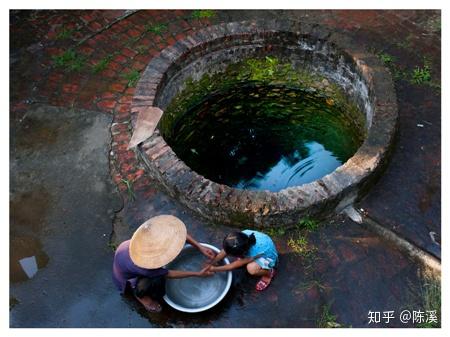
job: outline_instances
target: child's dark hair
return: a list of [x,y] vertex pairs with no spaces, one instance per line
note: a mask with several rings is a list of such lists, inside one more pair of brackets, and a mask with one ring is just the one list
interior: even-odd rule
[[223,248],[228,255],[237,256],[244,256],[250,247],[256,243],[256,239],[254,234],[248,235],[242,232],[232,232],[226,236],[223,242]]

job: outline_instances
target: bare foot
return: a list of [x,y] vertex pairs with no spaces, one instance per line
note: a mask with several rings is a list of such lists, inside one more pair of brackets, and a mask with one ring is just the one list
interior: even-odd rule
[[161,312],[162,308],[160,304],[158,302],[147,296],[141,297],[143,298],[138,298],[136,295],[135,297],[145,308],[148,312],[158,313]]
[[257,282],[256,286],[256,290],[258,291],[262,291],[266,289],[270,284],[275,274],[275,270],[272,268],[266,275],[262,276],[260,280]]

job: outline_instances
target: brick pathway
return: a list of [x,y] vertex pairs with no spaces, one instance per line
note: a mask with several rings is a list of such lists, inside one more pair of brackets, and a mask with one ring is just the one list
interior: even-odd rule
[[[78,11],[12,11],[10,27],[11,40],[10,101],[12,123],[21,120],[31,105],[38,103],[86,109],[112,115],[111,176],[128,201],[126,181],[130,182],[138,198],[136,202],[127,202],[124,217],[132,230],[147,216],[162,212],[171,204],[170,210],[189,220],[194,218],[189,212],[160,193],[147,175],[133,152],[126,149],[130,136],[130,105],[139,74],[159,51],[195,30],[215,23],[253,18],[271,18],[282,17],[315,22],[346,33],[381,57],[394,75],[399,104],[400,124],[397,143],[391,162],[385,173],[360,204],[373,218],[426,250],[432,245],[429,236],[430,230],[440,234],[440,22],[439,11],[190,11],[185,10],[169,11],[146,10],[133,13],[122,11]],[[394,310],[404,304],[409,291],[401,287],[408,281],[418,283],[414,264],[370,233],[345,220],[338,228],[327,226],[312,235],[310,243],[318,248],[320,261],[311,272],[311,276],[303,275],[304,263],[298,264],[298,257],[285,247],[282,269],[293,273],[280,274],[278,283],[263,298],[244,293],[229,302],[227,314],[212,317],[210,322],[198,322],[170,316],[151,320],[155,325],[247,326],[313,326],[325,304],[329,304],[341,323],[354,326],[367,326],[367,310]],[[202,226],[200,220],[191,220],[199,236],[219,243],[211,228]],[[431,71],[431,81],[415,84],[413,73],[416,66]],[[260,309],[284,314],[269,321],[257,316]],[[290,312],[290,307],[283,304],[299,301],[298,312]],[[248,312],[247,322],[233,321],[228,317],[239,317]],[[281,249],[288,239],[286,235],[276,239]],[[279,291],[285,282],[290,291]],[[227,228],[221,228],[217,233],[225,232]],[[305,322],[299,321],[298,317],[305,317]]]

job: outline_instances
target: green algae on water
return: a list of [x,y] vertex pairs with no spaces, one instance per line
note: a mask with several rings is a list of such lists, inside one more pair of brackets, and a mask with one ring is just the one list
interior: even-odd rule
[[362,143],[365,136],[364,117],[354,104],[350,103],[340,88],[326,79],[303,70],[296,70],[290,64],[282,63],[276,58],[267,57],[263,59],[249,59],[229,66],[224,73],[203,76],[199,81],[188,81],[185,88],[175,97],[167,108],[160,123],[161,134],[181,159],[198,173],[216,182],[239,188],[278,191],[287,187],[300,185],[320,178],[333,171],[353,155]]

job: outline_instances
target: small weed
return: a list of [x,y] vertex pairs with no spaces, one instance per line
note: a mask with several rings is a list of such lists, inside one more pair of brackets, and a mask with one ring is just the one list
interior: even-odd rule
[[137,198],[136,197],[133,190],[132,184],[129,180],[125,179],[122,179],[122,182],[126,185],[127,189],[128,197],[131,201],[133,201]]
[[432,61],[428,58],[424,56],[423,63],[423,67],[416,67],[413,71],[410,81],[412,84],[421,85],[425,85],[433,89],[434,93],[440,95],[441,91],[441,87],[440,82],[432,79],[431,71],[432,65]]
[[139,53],[142,54],[149,49],[148,46],[144,45],[140,45],[136,47],[135,46],[135,50]]
[[117,249],[118,245],[118,244],[110,242],[109,241],[108,246],[114,253]]
[[57,33],[56,38],[58,40],[62,40],[67,39],[71,36],[74,31],[73,29],[69,29],[63,28],[62,30]]
[[130,87],[134,87],[139,79],[140,75],[139,71],[138,71],[134,69],[128,73],[124,74],[123,77],[127,80],[128,80],[127,86]]
[[283,236],[286,232],[286,230],[284,228],[280,227],[271,227],[264,230],[268,236],[269,235],[271,237],[278,237]]
[[191,18],[194,19],[198,19],[215,17],[216,16],[216,12],[213,10],[194,10],[191,14]]
[[265,59],[248,59],[246,62],[247,66],[247,71],[242,73],[238,75],[238,79],[248,79],[252,81],[260,81],[269,82],[273,80],[275,76],[273,75],[278,75],[280,72],[279,62],[278,58],[266,56]]
[[441,287],[440,282],[434,280],[428,279],[421,287],[421,294],[423,305],[423,311],[425,312],[436,311],[436,322],[428,320],[417,325],[416,326],[420,328],[440,328],[439,318],[441,317]]
[[102,71],[106,69],[112,59],[114,55],[113,54],[109,54],[93,66],[93,72],[96,73],[102,72]]
[[376,51],[373,47],[371,52],[372,52],[377,55],[379,59],[383,62],[386,67],[388,67],[394,79],[395,80],[408,79],[409,76],[408,71],[402,68],[397,64],[396,63],[396,58],[393,56],[385,52]]
[[325,286],[320,283],[321,282],[317,280],[313,280],[309,282],[304,282],[299,285],[296,290],[303,292],[308,290],[315,286],[320,289],[325,290],[330,287]]
[[168,26],[167,24],[159,23],[160,24],[147,25],[145,26],[145,30],[148,32],[161,36],[162,36],[165,31],[167,30]]
[[67,49],[63,54],[55,56],[53,58],[54,65],[59,68],[63,68],[67,71],[74,71],[79,72],[84,67],[85,63],[85,59],[83,56],[79,55],[72,49]]
[[331,313],[329,305],[324,305],[322,309],[322,312],[320,317],[316,324],[318,328],[341,328],[342,326],[341,324],[336,321],[337,317]]
[[392,55],[382,52],[381,51],[378,55],[378,56],[383,63],[387,66],[390,67],[393,63],[395,61],[395,57],[392,56]]
[[295,239],[291,237],[288,241],[288,245],[296,254],[303,255],[307,254],[309,251],[308,247],[309,245],[306,237],[302,236],[301,236],[296,239]]
[[303,228],[309,231],[316,231],[319,225],[317,221],[311,218],[307,217],[306,217],[302,219],[301,219],[297,225],[298,230],[299,229],[303,229]]
[[403,300],[404,304],[402,310],[406,309],[411,312],[416,311],[417,318],[415,321],[415,327],[420,328],[441,328],[441,281],[436,279],[425,270],[420,270],[420,275],[421,281],[419,282],[407,279],[406,285],[408,290],[407,296]]
[[427,83],[431,82],[431,74],[430,69],[428,64],[426,64],[422,67],[418,67],[418,65],[413,71],[412,75],[411,82],[418,85]]

